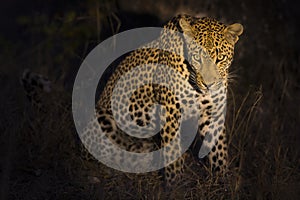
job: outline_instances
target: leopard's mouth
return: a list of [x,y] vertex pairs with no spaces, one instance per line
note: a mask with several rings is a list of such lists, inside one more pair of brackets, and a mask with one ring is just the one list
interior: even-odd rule
[[197,80],[197,85],[198,85],[200,89],[205,90],[216,90],[220,88],[222,84],[222,83],[221,79],[217,79],[217,78],[211,80],[213,81],[206,82],[200,74],[199,76],[199,80]]

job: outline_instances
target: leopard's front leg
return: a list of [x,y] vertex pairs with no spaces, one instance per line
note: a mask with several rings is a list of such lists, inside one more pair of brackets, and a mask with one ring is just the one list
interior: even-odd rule
[[225,132],[225,127],[226,105],[226,88],[227,87],[223,86],[218,89],[219,90],[211,91],[201,101],[202,114],[199,121],[199,127],[198,131],[200,135],[203,142],[200,150],[198,156],[202,158],[208,155],[211,170],[214,172],[219,172],[224,173],[227,168],[227,164],[228,150]]

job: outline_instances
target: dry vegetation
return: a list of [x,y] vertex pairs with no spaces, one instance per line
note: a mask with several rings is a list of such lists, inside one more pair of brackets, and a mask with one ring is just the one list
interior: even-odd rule
[[[297,32],[294,16],[293,4],[281,1],[234,1],[230,3],[215,1],[172,1],[168,11],[160,13],[168,8],[168,0],[160,1],[164,9],[158,9],[158,4],[151,3],[137,4],[143,12],[137,12],[136,6],[130,7],[119,1],[98,1],[90,0],[85,4],[79,2],[64,6],[58,1],[51,6],[40,4],[27,12],[14,16],[18,27],[23,33],[18,35],[7,33],[0,34],[0,52],[1,69],[0,74],[1,93],[0,98],[0,161],[1,165],[0,178],[0,199],[300,199],[300,166],[299,158],[300,132],[299,125],[300,111],[299,107],[300,97],[299,42],[296,38]],[[235,60],[231,70],[236,77],[230,83],[227,123],[230,147],[230,171],[226,177],[213,177],[200,161],[188,154],[182,181],[177,184],[172,191],[165,192],[161,186],[162,182],[158,173],[138,174],[127,174],[113,170],[101,164],[84,160],[78,154],[78,145],[80,141],[76,137],[70,110],[62,105],[69,103],[73,80],[82,60],[96,44],[115,32],[139,26],[157,26],[174,12],[183,11],[215,17],[227,23],[238,21],[244,25],[245,31],[237,46]],[[45,74],[55,83],[54,92],[45,95],[44,99],[47,115],[32,108],[26,100],[18,79],[25,68]],[[155,11],[151,12],[151,4]]]

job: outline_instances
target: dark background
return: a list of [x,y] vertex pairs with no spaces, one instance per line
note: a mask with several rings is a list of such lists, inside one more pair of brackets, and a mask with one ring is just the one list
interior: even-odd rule
[[[1,87],[0,104],[0,164],[0,199],[164,199],[169,198],[184,199],[300,199],[299,147],[300,143],[299,127],[300,109],[299,104],[300,100],[299,9],[299,2],[288,0],[233,0],[229,1],[213,0],[209,1],[197,0],[156,0],[152,1],[132,0],[89,0],[85,1],[33,0],[26,1],[2,0],[0,4],[0,83]],[[231,68],[227,123],[230,146],[230,175],[223,180],[215,180],[196,159],[191,156],[187,158],[186,171],[181,182],[176,185],[174,191],[165,192],[160,186],[161,182],[158,175],[152,173],[137,175],[118,172],[96,163],[83,160],[78,154],[70,110],[61,106],[69,103],[73,82],[80,64],[85,57],[95,46],[108,37],[121,31],[137,27],[150,26],[160,26],[178,13],[187,13],[192,15],[213,17],[227,24],[238,22],[244,25],[244,32],[236,46],[235,58]],[[35,113],[25,97],[18,79],[26,68],[45,75],[54,83],[54,91],[46,97],[45,105],[48,113]]]

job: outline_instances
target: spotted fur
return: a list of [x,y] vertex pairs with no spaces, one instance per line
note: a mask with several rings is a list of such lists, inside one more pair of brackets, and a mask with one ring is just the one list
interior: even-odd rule
[[[227,166],[227,148],[225,130],[225,118],[228,69],[233,59],[234,46],[243,30],[241,24],[235,24],[228,26],[209,18],[197,18],[185,15],[179,15],[166,24],[163,31],[158,39],[133,52],[121,62],[107,83],[97,104],[97,110],[101,113],[96,117],[104,119],[109,119],[109,123],[105,120],[105,126],[102,120],[98,121],[101,127],[106,127],[104,131],[114,143],[129,151],[138,152],[149,152],[166,145],[173,140],[175,144],[173,149],[166,149],[163,158],[168,165],[165,169],[165,176],[168,184],[174,182],[183,169],[184,158],[180,156],[181,150],[180,139],[178,133],[181,115],[180,108],[186,109],[192,117],[193,113],[200,114],[199,127],[198,131],[202,139],[209,138],[203,142],[204,148],[213,149],[208,155],[212,170],[219,171],[225,171]],[[112,105],[112,98],[113,90],[118,96],[126,95],[129,91],[125,87],[114,90],[118,80],[131,70],[143,64],[148,64],[149,68],[141,72],[146,79],[159,80],[169,78],[168,82],[172,84],[171,89],[160,85],[152,84],[145,85],[134,92],[130,99],[129,111],[132,119],[140,126],[150,125],[154,126],[149,117],[149,110],[156,103],[164,105],[166,123],[160,130],[160,144],[156,144],[150,139],[138,139],[128,136],[116,126],[115,120],[121,122],[122,126],[126,126],[127,122],[124,114],[128,108],[123,105],[121,101],[116,100]],[[206,82],[200,67],[209,68],[207,59],[213,60],[209,63],[217,66],[216,74],[204,71],[207,75],[216,78]],[[191,110],[189,106],[195,98],[199,106],[197,110]],[[124,81],[124,85],[137,81],[138,76],[133,76]],[[179,73],[179,77],[168,75],[171,68]],[[120,115],[112,117],[112,109],[119,110]],[[91,133],[98,123],[90,126],[86,133]],[[184,36],[176,34],[169,35],[170,30],[181,32]],[[165,69],[157,68],[156,64],[169,66]],[[169,163],[173,157],[180,157],[175,162]],[[107,152],[111,152],[113,147],[107,147]],[[191,58],[187,61],[186,57]]]

